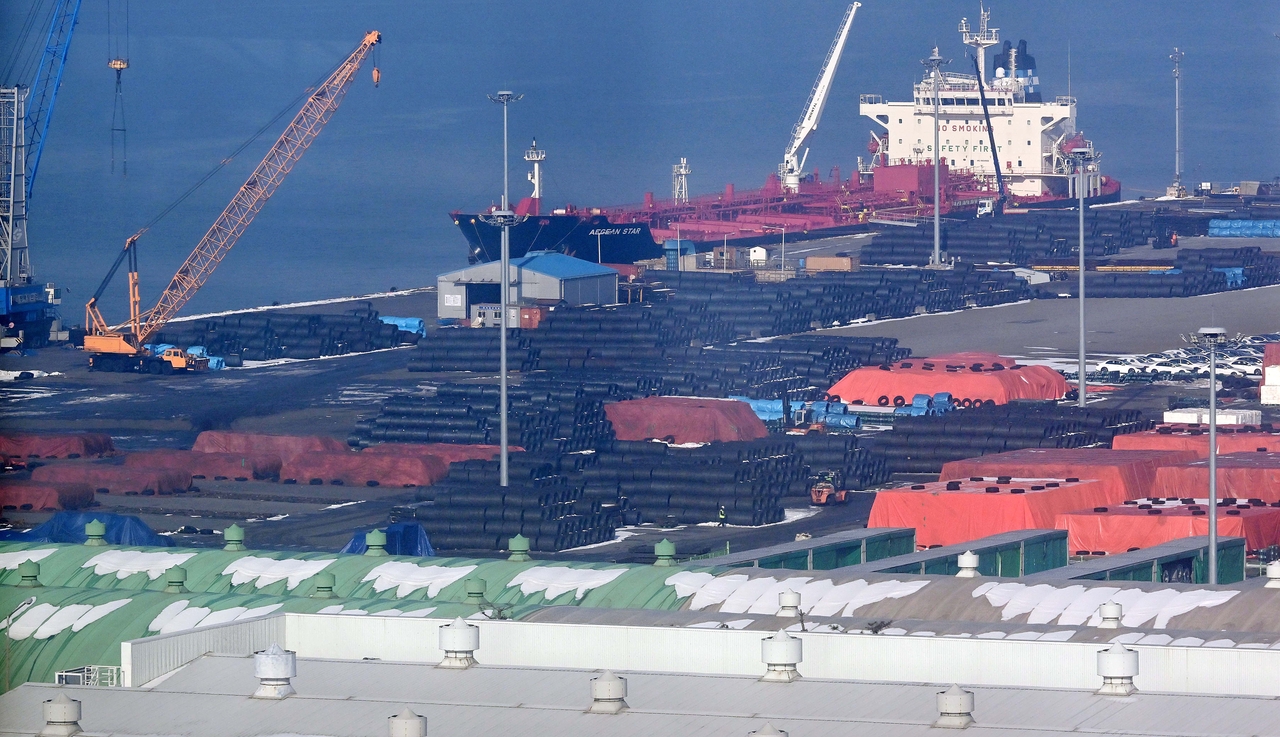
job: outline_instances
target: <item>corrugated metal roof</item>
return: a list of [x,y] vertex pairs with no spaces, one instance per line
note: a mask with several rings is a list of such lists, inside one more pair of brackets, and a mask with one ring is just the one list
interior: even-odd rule
[[[0,697],[0,734],[33,734],[42,726],[41,703],[60,691],[83,702],[81,725],[87,732],[107,734],[182,734],[194,737],[243,737],[281,733],[362,737],[386,732],[386,719],[406,706],[427,717],[431,737],[484,734],[635,735],[745,735],[769,722],[797,737],[868,735],[886,737],[935,735],[936,694],[950,684],[897,684],[803,679],[790,684],[763,683],[744,677],[619,673],[628,680],[628,711],[614,716],[588,714],[590,671],[485,667],[450,672],[428,666],[377,662],[298,660],[297,695],[279,702],[248,699],[256,685],[251,658],[204,657],[150,690],[24,686]],[[974,687],[976,724],[965,733],[974,736],[1100,733],[1130,735],[1280,735],[1280,701],[1263,698],[1178,696],[1142,692],[1126,698],[1099,697],[1087,691]]]
[[568,256],[557,252],[538,251],[529,253],[522,257],[511,260],[512,266],[561,279],[569,279],[596,276],[618,275],[616,271],[602,265]]

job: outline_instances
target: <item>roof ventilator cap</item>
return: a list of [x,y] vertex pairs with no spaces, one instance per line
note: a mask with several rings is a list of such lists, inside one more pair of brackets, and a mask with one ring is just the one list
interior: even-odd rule
[[336,577],[332,572],[322,571],[315,576],[315,590],[311,598],[320,598],[325,599],[334,597],[333,590],[336,584]]
[[760,681],[790,683],[800,678],[797,667],[802,660],[802,640],[790,635],[784,630],[779,630],[775,635],[762,639],[762,660],[767,667],[767,671]]
[[38,580],[40,572],[40,566],[38,562],[30,560],[26,560],[19,564],[17,569],[20,580],[16,586],[26,588],[39,587],[42,585]]
[[675,566],[676,545],[665,538],[654,545],[655,561],[653,566],[666,567]]
[[1100,695],[1127,696],[1137,691],[1133,681],[1134,677],[1139,674],[1139,655],[1137,651],[1126,648],[1118,641],[1110,649],[1098,651],[1097,660],[1098,675],[1103,678],[1103,686],[1096,693]]
[[1108,601],[1100,606],[1098,612],[1101,618],[1098,628],[1107,629],[1117,629],[1120,627],[1123,614],[1123,608],[1121,604],[1113,601]]
[[800,616],[801,595],[793,591],[784,591],[779,593],[779,609],[776,616],[787,618],[795,618]]
[[388,729],[389,737],[427,737],[427,718],[418,715],[407,707],[401,713],[388,719]]
[[296,693],[291,684],[290,679],[296,676],[296,652],[282,649],[279,645],[273,643],[269,648],[254,655],[254,673],[261,683],[251,698],[262,699],[283,699]]
[[937,693],[937,704],[940,716],[933,726],[937,728],[964,729],[975,723],[972,714],[975,702],[973,692],[962,689],[957,685],[953,685],[948,690]]
[[512,562],[528,562],[532,559],[529,554],[530,548],[530,540],[519,533],[509,540],[508,549],[510,554],[508,560]]
[[105,540],[106,530],[106,525],[100,521],[95,519],[85,524],[85,529],[86,539],[83,545],[95,547],[108,545]]
[[366,533],[365,540],[367,548],[364,555],[374,557],[384,557],[388,555],[385,549],[387,540],[386,533],[381,530],[375,529]]
[[459,617],[452,622],[439,628],[439,648],[444,651],[444,657],[438,665],[439,668],[465,669],[477,664],[473,654],[479,649],[480,637],[479,628],[466,622]]
[[1267,564],[1265,575],[1267,579],[1265,586],[1267,588],[1280,588],[1280,561],[1272,561]]
[[236,524],[233,524],[224,529],[223,535],[224,539],[224,550],[237,552],[247,550],[244,544],[245,536],[244,529]]
[[748,733],[748,737],[789,737],[789,732],[777,729],[770,723],[766,723],[761,729],[754,731]]
[[81,733],[81,728],[78,722],[82,714],[82,706],[80,701],[74,700],[63,694],[59,694],[52,699],[43,702],[43,713],[45,725],[38,734],[38,737],[67,737]]
[[186,569],[180,566],[171,566],[165,573],[165,586],[164,593],[177,594],[189,592],[184,583],[187,579],[187,573]]
[[966,578],[975,578],[981,575],[978,571],[979,563],[979,556],[975,553],[971,551],[966,551],[958,556],[957,559],[959,570],[955,577]]
[[616,676],[610,671],[606,670],[602,675],[591,680],[591,687],[592,703],[587,713],[610,714],[616,714],[628,708],[625,699],[627,692],[627,680]]
[[467,578],[464,582],[465,598],[463,603],[470,605],[483,606],[487,603],[485,596],[487,587],[487,583],[484,579],[476,578]]

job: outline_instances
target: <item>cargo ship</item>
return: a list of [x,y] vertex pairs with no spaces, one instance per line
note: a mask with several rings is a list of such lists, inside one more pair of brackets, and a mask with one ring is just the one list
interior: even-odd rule
[[[989,11],[983,10],[976,30],[963,18],[958,32],[977,60],[974,75],[948,71],[926,72],[907,102],[888,102],[879,94],[860,95],[860,114],[872,122],[867,151],[847,178],[834,166],[825,177],[818,168],[805,173],[808,137],[816,130],[858,6],[850,4],[777,169],[758,189],[739,191],[731,183],[718,193],[689,197],[687,160],[673,166],[672,198],[659,200],[649,191],[638,205],[580,208],[569,205],[545,211],[542,202],[542,166],[547,154],[535,144],[523,156],[534,167],[529,176],[534,191],[514,208],[523,220],[511,230],[510,251],[513,258],[532,250],[558,251],[586,260],[619,264],[660,257],[666,240],[687,240],[700,253],[717,247],[752,246],[819,239],[871,230],[878,220],[914,221],[933,217],[934,135],[935,106],[939,129],[940,213],[953,218],[973,217],[990,212],[998,201],[1006,211],[1022,208],[1073,207],[1078,195],[1073,156],[1088,151],[1085,179],[1087,205],[1120,201],[1120,182],[1101,173],[1098,154],[1076,125],[1076,98],[1062,95],[1045,101],[1027,41],[1004,42],[987,70],[986,48],[1000,44],[998,29],[989,26]],[[451,212],[450,216],[467,241],[472,264],[499,259],[501,229],[485,222],[487,213]]]

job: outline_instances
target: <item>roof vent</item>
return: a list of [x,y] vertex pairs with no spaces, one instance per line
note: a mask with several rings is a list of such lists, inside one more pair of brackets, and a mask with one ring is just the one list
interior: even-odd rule
[[784,591],[779,593],[779,609],[776,616],[787,618],[795,618],[800,616],[801,595],[793,591]]
[[247,550],[244,544],[245,536],[244,529],[234,523],[223,530],[224,541],[224,550],[237,552]]
[[602,675],[592,680],[591,686],[592,703],[587,713],[616,714],[628,708],[625,699],[627,692],[627,680],[616,676],[610,671],[606,670]]
[[955,577],[966,578],[972,578],[981,577],[978,571],[979,563],[979,556],[975,553],[971,551],[966,551],[958,556],[957,559],[959,570]]
[[529,554],[530,548],[530,540],[519,533],[513,537],[509,539],[508,548],[510,554],[508,560],[512,562],[528,562],[532,559]]
[[759,680],[767,682],[776,682],[789,683],[801,678],[796,666],[802,661],[802,640],[790,635],[784,630],[779,630],[776,634],[762,640],[762,660],[767,667],[766,674]]
[[789,733],[775,728],[770,723],[766,723],[760,730],[749,732],[747,737],[789,737]]
[[487,587],[487,583],[484,579],[476,578],[467,578],[464,582],[465,599],[463,603],[469,605],[484,606],[486,602],[485,596]]
[[251,698],[264,699],[283,699],[296,693],[289,680],[296,675],[296,652],[282,649],[279,645],[273,643],[269,648],[254,655],[254,673],[261,683]]
[[381,530],[375,529],[366,533],[365,540],[367,548],[364,555],[374,557],[384,557],[388,555],[385,549],[387,540],[386,533]]
[[675,566],[676,545],[665,538],[654,545],[654,551],[656,558],[653,565],[661,567]]
[[82,733],[78,722],[83,711],[80,701],[72,699],[61,693],[52,699],[43,702],[43,713],[45,725],[38,734],[38,737],[66,737]]
[[26,588],[39,587],[42,585],[38,580],[40,572],[40,566],[38,562],[30,560],[26,560],[18,565],[17,570],[20,580],[16,586]]
[[1100,606],[1098,612],[1101,618],[1101,621],[1098,627],[1104,629],[1119,629],[1123,613],[1123,608],[1121,604],[1113,601],[1108,601]]
[[407,707],[401,713],[388,719],[388,727],[389,737],[427,737],[427,718],[418,715]]
[[1097,674],[1103,678],[1103,686],[1096,693],[1101,695],[1128,696],[1137,690],[1133,682],[1134,677],[1139,674],[1139,652],[1126,648],[1117,641],[1111,648],[1097,652]]
[[940,714],[938,720],[934,722],[933,726],[938,728],[965,729],[974,723],[972,715],[974,707],[974,693],[963,689],[956,685],[952,685],[948,690],[937,693],[937,705]]
[[465,669],[477,664],[473,654],[479,647],[479,627],[469,624],[459,617],[452,622],[439,628],[439,647],[446,654],[437,667],[456,669]]
[[315,590],[311,598],[320,598],[325,599],[334,597],[334,588],[336,584],[336,576],[331,572],[323,571],[315,575],[314,579],[315,585]]
[[165,586],[164,593],[177,594],[189,592],[184,583],[187,579],[187,571],[182,566],[173,566],[165,571]]
[[1266,575],[1267,581],[1265,585],[1266,588],[1280,588],[1280,561],[1272,561],[1267,564],[1266,571]]
[[100,521],[95,519],[85,524],[85,529],[86,539],[83,545],[96,547],[108,545],[105,540],[106,530],[106,525]]

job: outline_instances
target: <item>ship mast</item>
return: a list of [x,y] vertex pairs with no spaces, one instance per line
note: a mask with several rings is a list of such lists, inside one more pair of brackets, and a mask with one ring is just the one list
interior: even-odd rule
[[535,138],[530,148],[524,154],[524,159],[532,164],[533,168],[532,172],[528,173],[527,178],[533,185],[531,215],[540,215],[540,201],[542,197],[542,184],[541,165],[547,153],[537,147]]
[[959,24],[958,30],[962,35],[963,43],[975,48],[978,63],[980,84],[985,84],[986,63],[985,58],[985,49],[998,43],[998,28],[989,27],[990,12],[980,5],[980,15],[979,28],[976,33],[972,32],[968,19],[963,17]]

